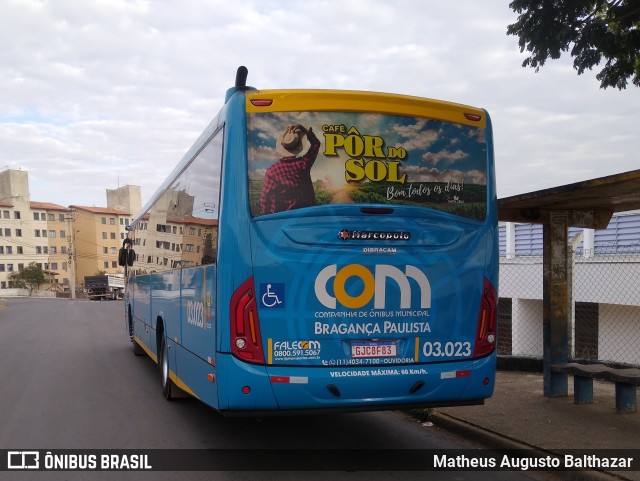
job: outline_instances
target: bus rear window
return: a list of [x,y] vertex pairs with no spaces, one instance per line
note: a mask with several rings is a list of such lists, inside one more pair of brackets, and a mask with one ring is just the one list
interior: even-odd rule
[[325,204],[398,205],[435,209],[475,220],[484,220],[486,214],[487,192],[487,151],[484,128],[431,119],[404,116],[349,112],[323,112],[274,112],[248,113],[248,154],[251,215],[256,216]]

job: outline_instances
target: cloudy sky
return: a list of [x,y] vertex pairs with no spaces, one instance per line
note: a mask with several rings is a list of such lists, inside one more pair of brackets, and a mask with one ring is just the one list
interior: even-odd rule
[[128,184],[140,185],[145,203],[221,107],[226,89],[233,84],[237,67],[245,64],[249,70],[248,84],[260,88],[331,88],[382,91],[442,99],[487,108],[493,120],[499,198],[640,168],[640,89],[601,90],[592,71],[578,77],[568,55],[546,65],[538,72],[520,67],[526,55],[519,52],[517,37],[506,35],[507,25],[517,20],[507,0],[476,1],[374,0],[149,0],[3,0],[0,27],[0,172],[6,168],[28,170],[31,201],[106,206],[105,190]]

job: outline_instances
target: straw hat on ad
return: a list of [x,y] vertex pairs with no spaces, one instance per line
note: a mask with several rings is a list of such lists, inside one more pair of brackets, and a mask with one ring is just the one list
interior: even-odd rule
[[288,156],[296,156],[308,149],[308,143],[306,136],[307,129],[306,129],[300,125],[289,125],[278,138],[276,149],[281,155]]

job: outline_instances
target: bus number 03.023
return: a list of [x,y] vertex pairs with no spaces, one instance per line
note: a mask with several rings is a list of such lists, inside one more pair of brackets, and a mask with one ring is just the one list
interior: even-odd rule
[[425,357],[466,357],[471,356],[471,342],[450,342],[442,343],[437,341],[433,342],[428,341],[424,343],[422,350]]

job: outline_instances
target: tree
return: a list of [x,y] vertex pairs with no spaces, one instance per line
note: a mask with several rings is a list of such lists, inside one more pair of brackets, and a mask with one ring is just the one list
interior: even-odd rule
[[25,282],[21,279],[21,273],[17,272],[13,272],[9,277],[9,287],[12,288],[21,289],[26,288],[26,286]]
[[12,275],[12,279],[16,287],[20,287],[24,286],[28,288],[30,292],[30,296],[34,288],[45,282],[45,276],[43,270],[36,263],[32,262],[19,273]]
[[600,83],[600,88],[615,87],[621,90],[626,88],[628,79],[635,85],[640,87],[640,0],[513,0],[509,6],[519,15],[517,21],[507,27],[507,34],[519,36],[519,45],[521,52],[527,51],[532,54],[524,60],[522,66],[535,68],[536,72],[544,65],[547,59],[558,59],[562,52],[570,51],[570,55],[575,59],[573,65],[579,75],[605,61],[604,66],[596,76]]

